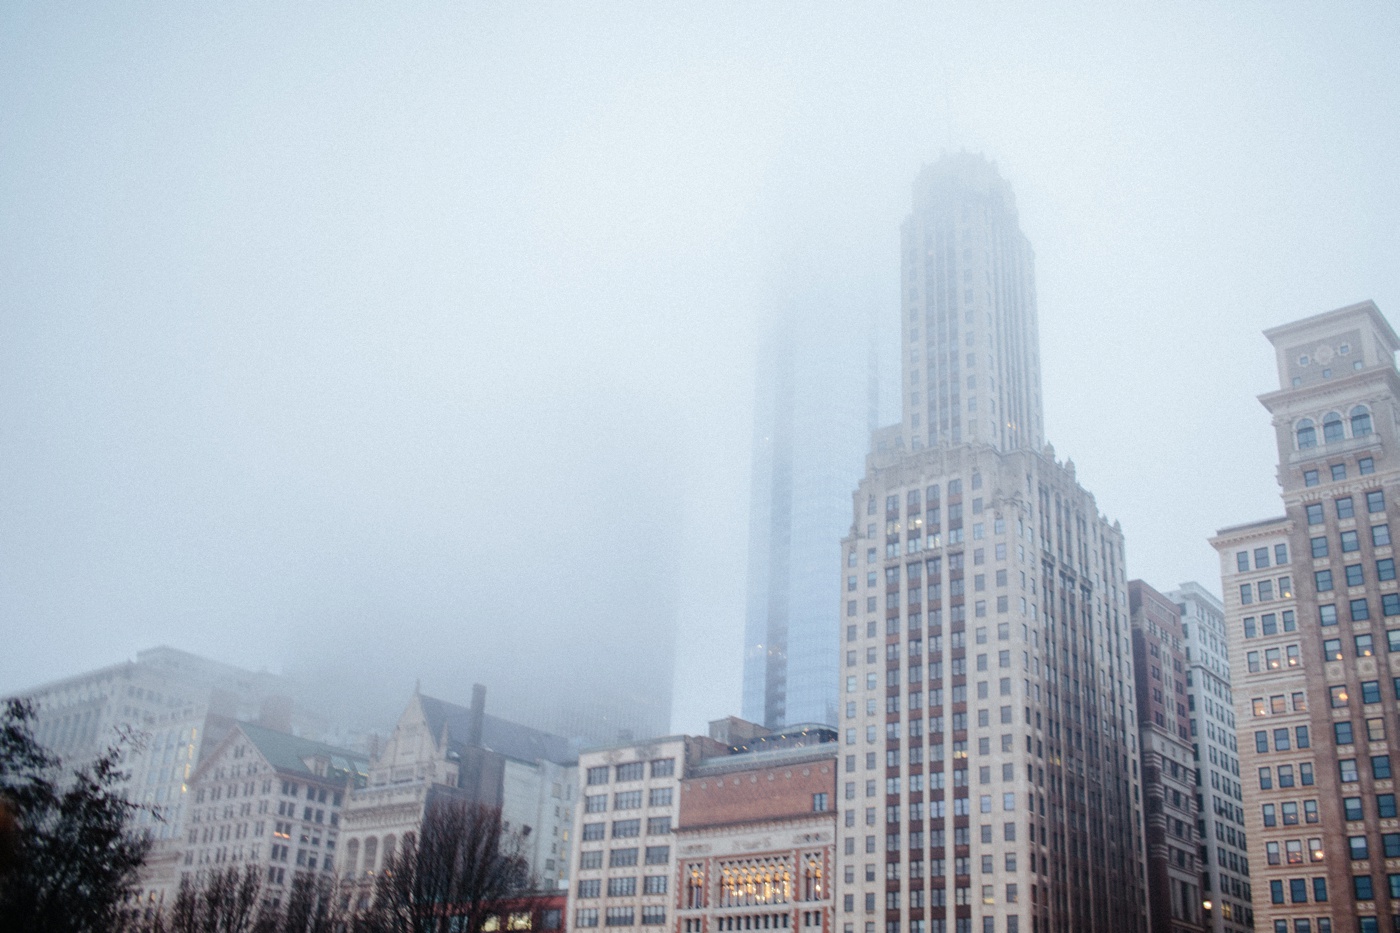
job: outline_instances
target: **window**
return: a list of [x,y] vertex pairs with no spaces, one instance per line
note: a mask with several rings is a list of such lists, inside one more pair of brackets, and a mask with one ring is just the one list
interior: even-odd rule
[[1294,786],[1294,770],[1292,765],[1278,765],[1278,784],[1280,788],[1290,788]]
[[1379,490],[1366,493],[1367,509],[1369,513],[1385,512],[1384,492]]
[[1392,776],[1390,759],[1388,755],[1380,755],[1371,757],[1373,776],[1376,780],[1388,779]]
[[1319,605],[1319,624],[1322,626],[1333,626],[1337,624],[1337,617],[1336,608],[1334,604]]
[[1348,586],[1359,586],[1364,584],[1364,579],[1361,564],[1354,564],[1345,566],[1345,575]]
[[1345,436],[1341,416],[1334,411],[1324,416],[1323,423],[1323,437],[1324,443],[1331,443],[1342,440]]
[[1296,747],[1300,749],[1310,748],[1310,744],[1309,727],[1305,725],[1295,726]]
[[1352,758],[1348,759],[1343,759],[1338,761],[1340,780],[1344,783],[1356,783],[1359,779],[1356,759]]
[[645,850],[645,864],[650,865],[664,865],[669,863],[669,846],[647,846]]
[[1323,640],[1323,659],[1326,661],[1338,661],[1343,659],[1342,646],[1341,638],[1332,638]]
[[1383,615],[1388,617],[1391,616],[1400,615],[1400,594],[1390,593],[1382,594],[1382,607]]
[[1340,538],[1341,548],[1344,553],[1354,552],[1359,550],[1359,536],[1356,530],[1341,531]]
[[648,806],[671,806],[673,799],[673,788],[667,787],[650,789],[648,797]]
[[1315,587],[1318,592],[1332,591],[1333,587],[1332,575],[1330,569],[1314,571],[1315,581]]
[[609,867],[633,867],[637,865],[638,852],[638,848],[632,847],[633,848],[612,849],[609,854]]
[[1347,745],[1354,744],[1353,726],[1350,721],[1334,722],[1334,732],[1335,740],[1338,745]]
[[1249,571],[1250,567],[1249,555],[1248,551],[1241,551],[1236,554],[1237,562],[1237,570],[1241,572]]
[[1339,481],[1346,479],[1346,468],[1345,464],[1332,464],[1330,467],[1330,476],[1333,481]]
[[582,832],[581,837],[583,841],[595,841],[603,839],[605,834],[605,824],[600,821],[595,823],[585,823],[582,828]]
[[[666,909],[664,905],[644,905],[641,910],[641,924],[644,926],[664,926],[666,923]],[[664,882],[665,877],[658,879]]]
[[610,768],[604,764],[604,766],[592,767],[588,768],[586,779],[588,785],[596,785],[608,783]]
[[612,827],[612,838],[630,838],[639,836],[641,823],[640,819],[632,819],[628,820],[618,820],[613,822]]
[[1368,601],[1364,598],[1349,600],[1349,607],[1350,617],[1353,622],[1360,621],[1364,621],[1369,619],[1369,606]]
[[1274,547],[1274,559],[1276,565],[1284,565],[1288,563],[1288,548],[1287,544],[1276,544]]
[[1329,687],[1330,703],[1333,708],[1338,708],[1347,707],[1349,700],[1349,695],[1346,685],[1335,685]]
[[581,852],[580,855],[579,865],[580,869],[598,869],[602,867],[602,861],[603,851],[593,851]]
[[1336,514],[1338,519],[1349,519],[1354,517],[1353,497],[1347,496],[1335,498],[1335,506]]
[[647,835],[660,835],[669,834],[671,830],[671,816],[658,816],[647,818]]
[[1297,446],[1299,450],[1310,449],[1316,447],[1316,429],[1314,423],[1311,419],[1303,419],[1298,424],[1296,430],[1296,436]]
[[1253,592],[1251,584],[1246,583],[1239,586],[1240,600],[1241,604],[1246,605],[1253,603]]
[[1254,617],[1247,617],[1243,619],[1243,628],[1246,639],[1256,637],[1258,633],[1257,631]]
[[824,792],[813,794],[813,812],[826,812],[829,808],[829,794]]
[[1374,895],[1372,882],[1372,878],[1368,875],[1358,875],[1354,877],[1354,891],[1356,900],[1367,901],[1374,900]]
[[641,807],[642,799],[642,791],[635,791],[621,792],[614,795],[614,810],[636,809]]
[[609,897],[636,896],[637,881],[636,876],[608,878],[607,891]]
[[1255,731],[1256,752],[1263,753],[1269,751],[1269,747],[1268,732],[1264,730]]
[[1267,767],[1261,767],[1258,772],[1259,774],[1259,785],[1262,790],[1267,790],[1272,789],[1273,785],[1271,768]]
[[1396,818],[1396,797],[1394,793],[1383,793],[1376,796],[1378,816],[1383,819],[1392,819]]
[[1313,558],[1323,558],[1329,555],[1328,540],[1325,536],[1319,536],[1310,538],[1311,554]]
[[1355,649],[1357,657],[1371,657],[1374,653],[1373,636],[1370,634],[1361,634],[1354,637]]
[[1400,833],[1387,833],[1382,835],[1383,853],[1385,858],[1400,858]]
[[1361,798],[1357,797],[1350,797],[1343,800],[1344,808],[1344,818],[1348,821],[1361,821],[1364,817],[1362,806]]
[[575,926],[581,928],[594,928],[598,926],[599,912],[597,908],[581,908],[576,911],[576,921]]
[[1319,484],[1319,475],[1318,470],[1314,469],[1309,470],[1305,470],[1303,476],[1304,476],[1305,486],[1311,487]]
[[1381,524],[1371,526],[1371,531],[1373,546],[1380,547],[1390,545],[1391,541],[1389,531],[1388,524]]
[[1263,804],[1261,808],[1262,821],[1265,827],[1273,827],[1277,825],[1277,813],[1275,804]]
[[1275,904],[1284,904],[1284,893],[1283,880],[1270,880],[1270,892],[1271,902]]
[[1376,562],[1376,566],[1377,576],[1380,581],[1387,581],[1396,579],[1394,558],[1384,558]]
[[1374,462],[1372,457],[1363,457],[1358,459],[1358,470],[1361,475],[1369,475],[1374,473]]

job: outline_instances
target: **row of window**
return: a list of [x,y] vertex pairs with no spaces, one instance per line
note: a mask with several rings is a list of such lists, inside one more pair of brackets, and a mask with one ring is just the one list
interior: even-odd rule
[[1288,801],[1280,803],[1268,803],[1260,805],[1262,819],[1264,827],[1273,827],[1278,825],[1281,817],[1283,826],[1299,825],[1300,811],[1306,824],[1316,824],[1320,821],[1317,800],[1303,800],[1301,809],[1298,801]]
[[[1276,774],[1278,788],[1292,788],[1295,783],[1295,766],[1290,764],[1259,768],[1259,785],[1261,790],[1273,790]],[[1297,763],[1297,783],[1302,786],[1312,786],[1314,782],[1313,764],[1309,762]],[[1380,756],[1385,758],[1386,775],[1389,776],[1389,760],[1387,756]]]
[[1285,904],[1285,885],[1286,883],[1289,903],[1307,903],[1309,899],[1309,888],[1311,888],[1313,902],[1323,903],[1328,901],[1326,877],[1313,877],[1309,885],[1309,879],[1303,878],[1290,879],[1286,881],[1279,879],[1269,881],[1271,901],[1274,904]]
[[1305,725],[1295,726],[1292,730],[1287,727],[1270,730],[1259,730],[1254,733],[1257,753],[1266,753],[1270,751],[1270,741],[1272,737],[1274,751],[1288,751],[1295,747],[1299,749],[1310,748],[1309,726]]
[[[628,820],[615,820],[612,824],[612,838],[633,838],[641,835],[641,819],[630,819]],[[658,817],[649,817],[646,822],[647,834],[652,835],[670,834],[671,830],[671,816],[660,816]],[[596,822],[583,824],[582,839],[585,841],[596,841],[605,838],[605,822]]]
[[[1330,918],[1317,918],[1315,924],[1311,918],[1297,918],[1292,921],[1291,933],[1333,933],[1333,926]],[[1290,933],[1290,921],[1285,919],[1274,920],[1274,933]],[[1378,928],[1373,925],[1367,933],[1378,933]]]
[[[1337,463],[1328,465],[1331,481],[1341,481],[1347,479],[1347,468],[1345,463]],[[1357,463],[1359,475],[1369,475],[1374,473],[1374,461],[1372,457],[1366,456],[1358,459]],[[1311,469],[1303,471],[1305,486],[1311,487],[1319,485],[1320,481],[1319,469]]]
[[[1304,864],[1305,851],[1302,839],[1284,840],[1282,845],[1277,841],[1266,842],[1265,847],[1267,864],[1275,866],[1283,864],[1284,860],[1290,865]],[[1321,838],[1311,838],[1307,840],[1306,857],[1310,862],[1321,862],[1325,859]]]
[[[1334,411],[1322,416],[1322,440],[1324,444],[1342,441],[1346,436],[1345,423],[1340,413]],[[1352,438],[1366,437],[1372,433],[1372,425],[1370,411],[1363,405],[1357,405],[1349,412],[1349,419]],[[1294,429],[1298,450],[1314,449],[1318,445],[1317,425],[1311,418],[1304,418],[1299,421]]]
[[[1349,495],[1333,499],[1337,519],[1342,520],[1355,518],[1355,510],[1353,497]],[[1320,502],[1305,504],[1305,512],[1309,526],[1325,523],[1324,505]],[[1384,493],[1378,490],[1365,493],[1367,513],[1377,513],[1385,511]]]
[[[611,849],[608,854],[608,868],[624,867],[635,867],[638,863],[639,850],[635,847]],[[668,865],[670,846],[645,846],[644,865]],[[603,867],[603,851],[598,850],[581,852],[579,858],[579,869],[599,869]]]
[[[638,790],[614,793],[613,810],[639,809],[642,805],[643,792]],[[673,787],[668,787],[650,788],[647,794],[647,805],[651,807],[671,806],[673,798]],[[607,794],[597,795],[586,795],[584,808],[586,813],[607,812]]]
[[[1362,565],[1358,563],[1344,566],[1344,578],[1347,587],[1356,587],[1365,585],[1364,569]],[[1334,577],[1331,569],[1323,569],[1314,572],[1316,588],[1318,592],[1328,592],[1334,588]],[[1389,558],[1376,561],[1377,576],[1380,581],[1388,581],[1396,579],[1394,559]]]
[[[1252,549],[1253,569],[1267,569],[1270,565],[1271,547],[1265,546]],[[1288,564],[1288,547],[1286,543],[1281,543],[1272,546],[1273,565],[1281,566]],[[1244,550],[1236,553],[1237,571],[1244,572],[1251,570],[1250,560],[1252,551]]]
[[[634,926],[637,922],[636,908],[630,907],[607,907],[604,916],[604,925],[609,926]],[[666,910],[664,906],[647,906],[641,907],[641,926],[666,926]],[[599,926],[599,910],[595,908],[578,908],[576,912],[576,928],[595,928]]]
[[1246,652],[1247,668],[1249,672],[1272,671],[1288,668],[1297,668],[1301,666],[1300,646],[1295,644],[1265,649],[1261,652],[1257,650]]
[[1290,576],[1284,576],[1277,579],[1277,590],[1275,590],[1275,581],[1271,579],[1259,581],[1255,583],[1244,583],[1239,585],[1240,599],[1242,605],[1250,605],[1256,601],[1256,594],[1258,602],[1267,602],[1276,599],[1289,599],[1293,597]]
[[[586,784],[593,786],[607,784],[615,767],[616,781],[621,782],[642,780],[646,775],[647,762],[631,762],[614,766],[603,765],[588,768],[586,774]],[[673,776],[675,772],[675,758],[652,760],[650,764],[650,773],[652,778]]]
[[[638,891],[638,878],[633,876],[611,878],[607,880],[607,896],[612,897],[635,896]],[[667,894],[668,875],[648,875],[643,878],[641,889],[644,895]],[[583,879],[577,883],[577,894],[579,898],[591,899],[600,897],[602,890],[602,879]]]
[[[1360,548],[1359,531],[1353,529],[1340,532],[1339,539],[1342,553],[1358,552]],[[1330,552],[1329,539],[1325,536],[1310,537],[1310,548],[1311,556],[1318,559],[1328,557]],[[1377,525],[1372,527],[1371,532],[1374,546],[1387,546],[1390,542],[1388,525]]]

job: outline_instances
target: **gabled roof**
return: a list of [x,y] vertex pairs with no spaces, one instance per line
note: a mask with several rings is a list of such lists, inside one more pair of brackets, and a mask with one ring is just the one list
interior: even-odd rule
[[249,723],[239,723],[237,728],[241,730],[273,768],[280,773],[316,776],[306,763],[307,759],[326,758],[331,769],[354,774],[363,774],[367,772],[368,758],[363,754],[269,729]]
[[[525,762],[544,760],[560,764],[576,763],[577,755],[570,751],[568,739],[485,714],[483,719],[482,746],[505,757]],[[436,739],[442,735],[445,725],[449,741],[449,748],[456,750],[467,747],[472,713],[470,708],[420,694],[419,699],[431,735]]]

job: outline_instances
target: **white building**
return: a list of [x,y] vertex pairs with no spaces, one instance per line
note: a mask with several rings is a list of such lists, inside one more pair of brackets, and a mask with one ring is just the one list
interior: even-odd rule
[[1197,771],[1198,828],[1202,841],[1202,893],[1213,904],[1208,916],[1211,929],[1218,933],[1246,933],[1253,928],[1253,908],[1235,716],[1230,681],[1229,652],[1222,601],[1195,582],[1187,582],[1165,595],[1180,608],[1186,645],[1188,702]]

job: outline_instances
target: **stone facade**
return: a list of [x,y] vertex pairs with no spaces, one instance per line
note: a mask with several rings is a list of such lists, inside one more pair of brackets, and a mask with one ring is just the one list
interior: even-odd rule
[[1360,303],[1269,330],[1265,334],[1274,346],[1281,388],[1260,398],[1272,416],[1279,454],[1278,472],[1284,516],[1222,530],[1212,541],[1220,555],[1236,714],[1241,734],[1241,774],[1250,842],[1256,928],[1289,929],[1291,933],[1377,933],[1400,925],[1400,836],[1390,744],[1400,719],[1395,676],[1400,674],[1400,600],[1394,567],[1390,514],[1400,514],[1400,460],[1390,453],[1400,438],[1400,375],[1393,360],[1400,340],[1373,303]]

